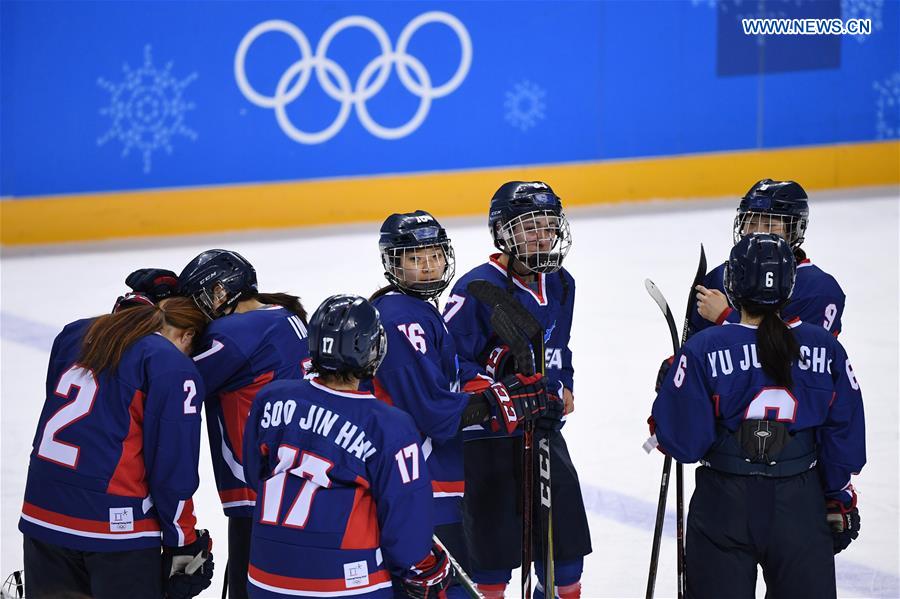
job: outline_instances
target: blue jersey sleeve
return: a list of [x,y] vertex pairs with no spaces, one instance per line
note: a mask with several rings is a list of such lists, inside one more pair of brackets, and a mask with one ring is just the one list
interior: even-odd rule
[[419,430],[425,435],[439,441],[445,441],[457,435],[459,428],[461,414],[468,405],[468,394],[451,392],[451,384],[438,363],[440,359],[439,349],[429,323],[407,323],[403,325],[410,334],[404,334],[396,324],[390,322],[386,327],[388,343],[388,353],[377,374],[377,382],[388,394],[395,406],[410,414]]
[[864,414],[861,391],[849,360],[843,347],[835,340],[836,351],[832,366],[832,376],[834,380],[834,395],[825,422],[817,430],[817,440],[819,448],[819,469],[823,480],[826,496],[848,502],[852,497],[850,485],[851,475],[859,473],[866,462]]
[[248,358],[241,350],[238,343],[229,337],[220,333],[207,333],[203,346],[202,351],[194,356],[193,360],[203,379],[207,392],[211,396],[220,391],[229,378],[247,362]]
[[572,361],[572,352],[569,346],[570,340],[573,314],[574,310],[575,286],[574,279],[570,279],[568,297],[562,313],[566,319],[562,326],[561,340],[562,348],[562,366],[560,376],[560,380],[566,388],[574,392],[574,369]]
[[669,370],[653,405],[652,414],[656,424],[656,436],[664,451],[680,462],[689,463],[697,461],[706,453],[716,440],[714,407],[711,390],[708,385],[704,362],[689,342],[675,358],[673,365]]
[[844,308],[845,299],[842,293],[832,293],[810,295],[792,300],[790,306],[791,312],[805,322],[821,326],[838,336],[842,329],[841,319]]
[[395,431],[392,437],[395,442],[376,460],[370,473],[373,494],[377,508],[377,517],[381,534],[381,547],[386,561],[395,575],[404,576],[416,564],[426,557],[431,548],[434,523],[431,481],[425,458],[409,417],[404,415],[409,425]]
[[486,345],[488,341],[488,334],[492,329],[489,321],[490,315],[485,307],[473,297],[468,296],[466,291],[467,283],[458,282],[454,287],[449,299],[445,305],[443,317],[450,333],[453,336],[460,362],[460,380],[464,387],[474,380],[489,379],[483,367],[478,361],[478,355]]
[[158,514],[162,533],[162,544],[169,546],[183,546],[194,541],[195,520],[192,497],[199,484],[198,467],[200,446],[201,412],[200,404],[204,393],[203,383],[196,369],[185,368],[151,373],[143,424],[144,428],[143,448],[151,497]]

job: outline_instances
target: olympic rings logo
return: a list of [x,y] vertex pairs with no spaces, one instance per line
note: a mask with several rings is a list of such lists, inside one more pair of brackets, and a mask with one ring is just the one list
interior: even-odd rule
[[[283,132],[296,142],[309,145],[327,142],[342,129],[354,107],[361,123],[372,135],[384,139],[398,139],[409,135],[419,127],[427,116],[433,99],[445,96],[456,90],[468,74],[472,57],[472,42],[467,29],[454,15],[439,11],[430,11],[415,17],[402,29],[395,51],[384,28],[371,18],[357,15],[345,17],[335,22],[325,31],[313,54],[307,37],[296,25],[283,20],[268,20],[258,24],[245,34],[236,51],[234,62],[235,79],[243,95],[256,106],[274,109],[277,121]],[[266,96],[255,90],[248,81],[245,66],[247,52],[256,39],[269,32],[280,32],[289,36],[299,49],[300,57],[280,77],[273,96]],[[442,85],[434,86],[428,71],[419,59],[407,53],[407,47],[418,29],[429,23],[441,23],[453,30],[458,37],[461,49],[461,59],[453,76]],[[296,127],[286,114],[286,107],[297,99],[307,87],[314,70],[319,84],[327,95],[341,104],[338,115],[328,127],[316,132],[306,132]],[[420,99],[418,109],[408,122],[398,127],[385,127],[375,121],[368,112],[366,103],[383,89],[395,63],[400,81],[406,89]],[[382,53],[365,66],[352,86],[346,71],[327,56],[328,47],[339,33],[354,26],[369,31],[378,42]]]

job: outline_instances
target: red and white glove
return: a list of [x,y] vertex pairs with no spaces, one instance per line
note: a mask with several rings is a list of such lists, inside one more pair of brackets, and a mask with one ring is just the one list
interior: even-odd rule
[[497,433],[503,425],[508,435],[512,433],[524,422],[536,419],[547,409],[548,399],[545,379],[540,373],[530,376],[519,374],[510,375],[499,382],[494,383],[482,393],[490,408],[492,416],[490,421],[492,430]]
[[434,543],[429,554],[411,569],[411,573],[402,580],[402,585],[406,594],[410,597],[416,599],[431,599],[445,596],[443,591],[452,584],[456,572],[449,560],[447,553],[439,544]]

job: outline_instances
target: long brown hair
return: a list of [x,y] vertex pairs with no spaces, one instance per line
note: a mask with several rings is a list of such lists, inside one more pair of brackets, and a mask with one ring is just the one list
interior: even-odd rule
[[157,305],[128,308],[119,312],[98,317],[91,325],[85,336],[78,361],[81,365],[97,373],[107,369],[115,371],[125,351],[142,337],[161,330],[166,324],[181,329],[195,331],[195,338],[201,335],[207,323],[207,319],[191,298],[173,297],[164,300]]
[[263,304],[278,305],[299,316],[304,323],[308,322],[307,317],[307,313],[301,302],[300,297],[285,293],[257,293],[253,298]]

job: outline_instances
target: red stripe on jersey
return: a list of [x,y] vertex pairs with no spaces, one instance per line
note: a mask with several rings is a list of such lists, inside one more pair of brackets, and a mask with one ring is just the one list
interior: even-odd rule
[[242,488],[223,490],[219,491],[220,500],[224,503],[239,501],[256,501],[256,493],[248,487],[242,487]]
[[722,325],[728,317],[733,311],[732,307],[726,307],[721,313],[718,317],[715,322],[716,325]]
[[194,513],[194,508],[193,499],[189,499],[185,501],[181,512],[175,523],[176,526],[182,531],[184,538],[184,546],[189,545],[196,541],[195,527],[197,522]]
[[[25,501],[22,510],[23,514],[45,522],[84,532],[116,534],[116,531],[111,531],[109,521],[99,521],[79,518],[62,514],[41,508]],[[144,519],[135,519],[132,531],[121,531],[125,534],[132,534],[136,532],[147,532],[152,531],[156,532],[160,530],[159,524],[154,517]]]
[[456,493],[463,493],[465,488],[464,481],[432,481],[432,486],[433,492]]
[[716,394],[711,397],[714,404],[714,415],[717,419],[720,415],[720,395]]
[[116,468],[109,482],[106,492],[114,495],[145,498],[149,493],[146,476],[143,452],[143,416],[145,396],[139,389],[134,395],[129,407],[130,424],[128,433],[122,444],[122,452]]
[[374,396],[379,400],[393,407],[394,403],[390,395],[386,389],[382,386],[377,378],[373,378]]
[[348,588],[344,579],[313,579],[284,576],[266,572],[250,564],[248,568],[248,573],[250,577],[261,583],[284,589],[299,591],[312,591],[329,592],[352,590],[357,592],[361,589],[381,583],[390,581],[390,573],[384,569],[369,574],[369,585]]
[[341,544],[341,549],[374,549],[380,545],[380,530],[378,526],[376,507],[372,496],[369,490],[369,481],[357,475],[356,481],[358,485]]
[[220,393],[219,397],[223,416],[225,431],[232,451],[236,459],[242,463],[242,444],[244,427],[254,399],[263,386],[274,379],[274,370],[256,377],[251,385],[232,391]]
[[[540,305],[546,305],[546,300],[544,295],[545,281],[545,273],[537,273],[537,292],[532,289],[530,284],[523,279],[514,271],[512,271],[512,279],[517,282],[521,288],[531,294],[537,300]],[[499,259],[502,254],[496,253],[490,256],[489,260],[496,268],[508,276],[509,272],[508,268],[501,263]]]
[[465,383],[462,390],[467,393],[479,393],[489,388],[492,383],[492,381],[487,378],[483,378],[479,376],[476,376]]

